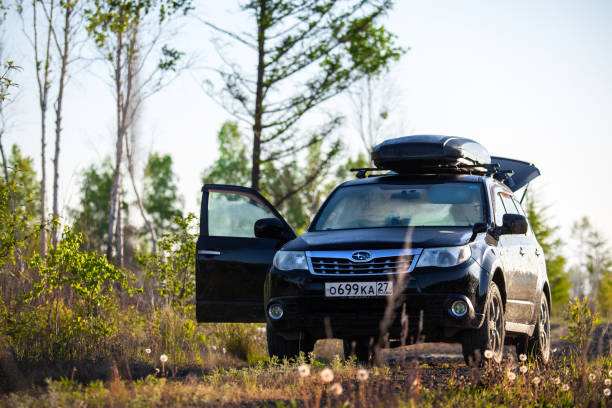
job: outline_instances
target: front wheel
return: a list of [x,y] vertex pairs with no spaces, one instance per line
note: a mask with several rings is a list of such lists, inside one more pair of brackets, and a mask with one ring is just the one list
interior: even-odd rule
[[547,364],[550,359],[550,349],[551,345],[550,340],[550,314],[548,302],[544,293],[542,293],[538,309],[538,317],[534,331],[532,336],[521,338],[517,343],[517,355],[524,354],[531,360],[535,360],[543,364]]
[[302,351],[306,356],[313,351],[316,340],[304,335],[298,340],[287,340],[279,334],[275,332],[273,328],[268,324],[266,329],[268,351],[270,357],[276,356],[281,360],[285,358],[289,359],[296,358]]
[[502,361],[505,333],[505,322],[503,305],[503,301],[499,289],[493,281],[489,286],[488,297],[485,308],[485,319],[481,327],[475,330],[466,330],[463,335],[462,342],[462,349],[465,361],[468,365],[473,364],[483,365],[487,354],[491,352],[491,358],[498,363]]

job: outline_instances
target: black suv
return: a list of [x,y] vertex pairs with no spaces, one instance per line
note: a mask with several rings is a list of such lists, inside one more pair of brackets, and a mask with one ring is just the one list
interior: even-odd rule
[[[332,337],[344,340],[346,354],[353,353],[361,360],[371,359],[373,339],[383,339],[386,347],[417,342],[461,342],[466,362],[482,360],[481,355],[501,362],[504,344],[516,344],[517,350],[547,363],[550,353],[550,290],[543,253],[514,194],[540,174],[537,168],[526,162],[490,156],[484,147],[469,139],[445,136],[408,136],[383,142],[371,152],[376,169],[359,169],[357,179],[340,184],[323,203],[306,232],[297,237],[276,209],[257,192],[246,187],[208,184],[203,187],[200,234],[197,244],[196,279],[196,306],[198,322],[266,322],[269,354],[285,357],[311,352],[317,339]],[[383,175],[367,176],[381,170]]]

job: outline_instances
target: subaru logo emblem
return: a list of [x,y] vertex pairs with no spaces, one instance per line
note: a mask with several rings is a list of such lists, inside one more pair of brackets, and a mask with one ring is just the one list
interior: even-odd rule
[[354,252],[351,256],[351,258],[355,261],[359,262],[363,262],[367,261],[371,259],[371,254],[368,252],[364,251],[360,251],[358,252]]

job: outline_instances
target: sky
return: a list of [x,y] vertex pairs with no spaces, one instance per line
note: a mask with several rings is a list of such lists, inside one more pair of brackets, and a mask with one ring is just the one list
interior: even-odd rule
[[[612,2],[605,0],[569,1],[434,0],[426,1],[399,0],[383,22],[397,37],[397,43],[410,49],[393,68],[391,77],[401,97],[398,108],[405,134],[444,134],[471,138],[483,144],[491,154],[532,161],[543,173],[530,187],[550,209],[551,221],[561,227],[561,237],[568,238],[572,222],[583,216],[590,216],[597,228],[612,240],[612,183],[609,178],[612,147]],[[196,19],[187,17],[181,23],[174,43],[194,61],[193,68],[147,101],[138,127],[141,135],[140,162],[152,151],[172,154],[187,211],[198,212],[201,172],[217,158],[216,132],[229,115],[205,94],[201,84],[213,75],[209,67],[218,67],[220,62],[211,44],[212,32]],[[110,87],[104,79],[108,71],[101,63],[86,63],[71,79],[67,91],[60,177],[61,202],[65,208],[77,205],[80,173],[83,169],[113,153],[114,106]],[[11,16],[3,37],[7,54],[25,69],[14,79],[21,84],[11,114],[11,126],[4,142],[19,144],[24,152],[38,159],[40,155],[39,119],[29,45],[15,16]],[[236,1],[218,2],[195,2],[199,15],[229,29],[249,26],[248,18],[238,13]],[[361,145],[353,129],[348,126],[340,129],[339,135],[347,146],[347,155],[355,155]],[[250,55],[229,49],[230,55],[246,66],[256,63]],[[347,99],[335,98],[329,107],[341,109]]]

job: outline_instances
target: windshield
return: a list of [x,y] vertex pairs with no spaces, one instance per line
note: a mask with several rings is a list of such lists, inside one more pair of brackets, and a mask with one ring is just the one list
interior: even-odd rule
[[434,226],[454,227],[471,226],[484,220],[481,186],[476,183],[464,183],[456,182],[440,184],[413,184],[409,185],[389,184],[380,184],[349,186],[337,190],[323,210],[314,227],[314,231],[345,229],[389,227]]

